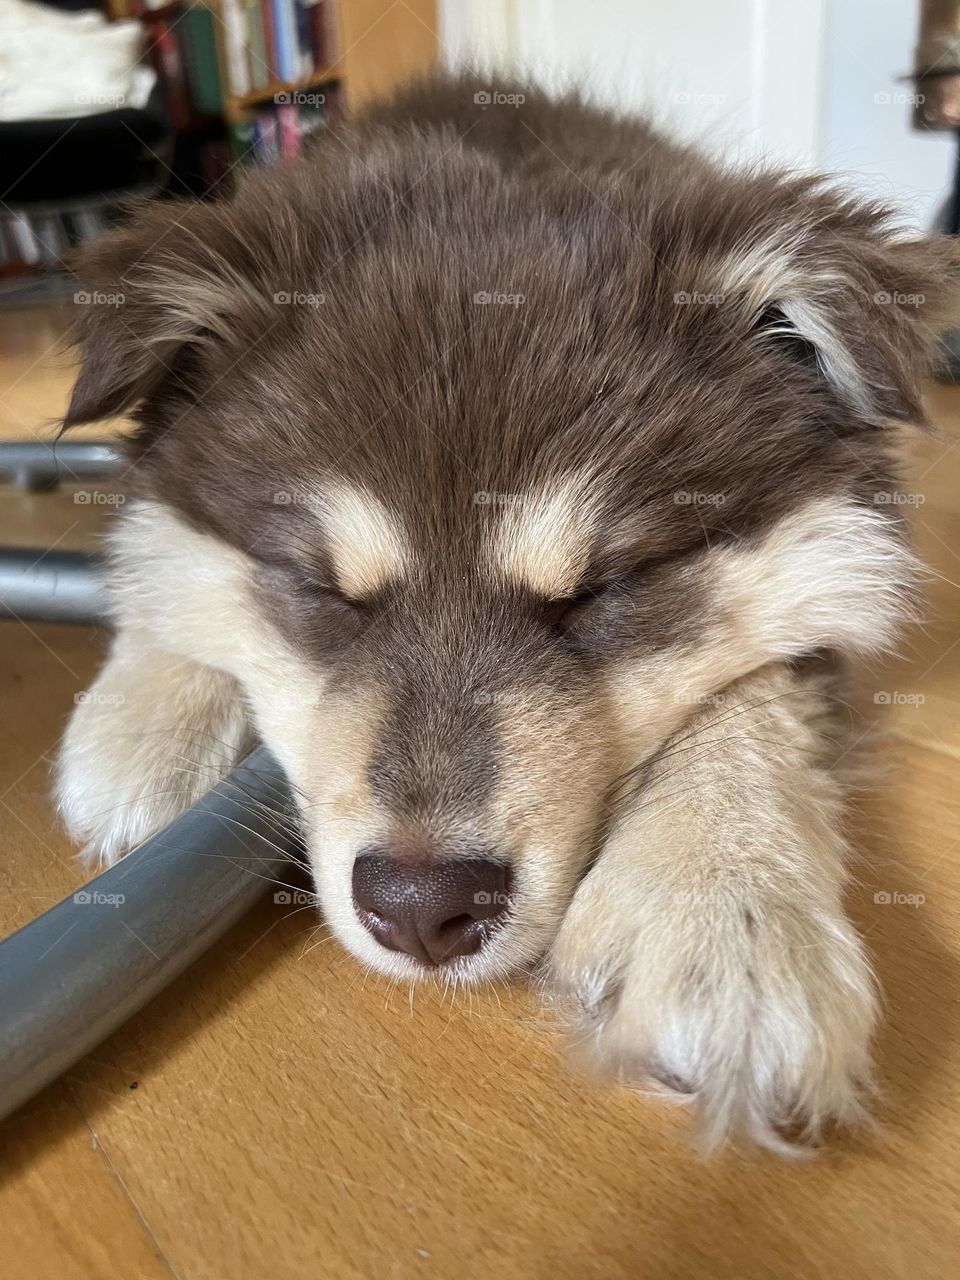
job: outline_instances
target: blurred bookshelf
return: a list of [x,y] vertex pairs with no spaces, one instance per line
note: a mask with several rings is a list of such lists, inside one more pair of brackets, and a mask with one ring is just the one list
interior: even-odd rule
[[[47,158],[39,169],[26,162],[21,167],[47,183],[25,189],[20,200],[7,201],[0,217],[0,278],[61,274],[68,250],[118,221],[127,198],[136,194],[217,199],[229,194],[247,166],[281,163],[299,156],[309,138],[353,110],[435,63],[438,49],[435,0],[94,0],[110,22],[136,20],[144,29],[142,61],[153,68],[158,81],[146,111],[125,109],[85,118],[78,127],[69,120],[48,122],[43,144]],[[72,176],[86,169],[88,160],[108,154],[95,133],[111,130],[130,148],[139,145],[138,164],[113,175],[101,172],[89,184],[59,189],[58,161]]]
[[[437,53],[435,0],[396,3],[386,0],[105,0],[106,12],[112,20],[137,18],[148,28],[147,53],[163,87],[168,115],[175,130],[186,134],[212,132],[221,124],[227,140],[228,167],[243,158],[266,164],[278,156],[299,154],[302,139],[334,120],[346,106],[353,107],[433,63]],[[205,167],[213,176],[222,154]]]
[[147,29],[145,54],[157,73],[171,126],[198,155],[187,184],[192,194],[205,195],[221,186],[235,164],[249,162],[267,164],[280,157],[299,155],[304,139],[336,118],[340,103],[343,68],[338,65],[340,4],[351,0],[177,0],[151,5],[150,0],[107,0],[108,14],[114,20],[137,18]]

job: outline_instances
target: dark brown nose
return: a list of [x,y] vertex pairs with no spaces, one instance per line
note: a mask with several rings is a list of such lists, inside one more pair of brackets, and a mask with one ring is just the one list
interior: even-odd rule
[[359,916],[364,925],[384,947],[410,954],[426,965],[436,966],[454,958],[475,953],[484,945],[508,907],[510,872],[505,864],[488,859],[464,858],[435,863],[410,864],[376,851],[358,856],[353,868],[353,894]]

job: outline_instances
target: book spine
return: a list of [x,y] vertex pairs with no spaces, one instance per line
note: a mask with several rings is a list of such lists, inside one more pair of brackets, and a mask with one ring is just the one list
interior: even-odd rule
[[311,35],[311,10],[314,5],[312,0],[294,0],[297,44],[297,78],[305,78],[309,76],[314,68]]
[[264,27],[259,0],[246,0],[247,51],[251,84],[256,89],[263,89],[270,81],[271,77],[264,37]]
[[308,16],[310,40],[313,68],[320,69],[324,67],[327,59],[327,43],[325,27],[326,18],[324,5],[321,0],[317,0],[309,7]]
[[13,240],[19,253],[20,260],[25,263],[35,264],[40,261],[40,249],[29,218],[21,213],[15,213],[10,228]]
[[175,129],[187,128],[191,117],[189,92],[176,36],[166,18],[160,18],[153,27],[154,46],[157,67],[163,83],[168,114]]
[[[225,20],[222,14],[222,0],[197,0],[210,23],[204,23],[204,30],[209,29],[212,52],[212,61],[218,87],[217,95],[218,109],[209,113],[218,115],[222,113],[231,92],[230,63],[230,47]],[[211,93],[211,102],[214,100]]]
[[188,81],[190,85],[192,101],[197,112],[203,115],[219,115],[223,106],[223,96],[217,44],[214,25],[214,15],[205,7],[198,5],[189,7],[179,25],[185,30],[185,39],[181,48],[188,54]]
[[277,68],[279,79],[285,82],[292,82],[298,78],[298,64],[295,7],[295,0],[268,0],[272,7],[274,18],[274,29],[276,36]]
[[221,34],[224,50],[224,60],[227,71],[227,83],[231,94],[235,96],[244,96],[250,92],[251,86],[246,47],[246,15],[240,0],[221,0],[221,7],[223,27]]
[[299,112],[297,106],[292,103],[278,105],[277,112],[277,117],[279,129],[280,151],[284,157],[297,157],[301,152]]
[[337,0],[318,0],[318,5],[322,12],[321,16],[323,35],[323,54],[325,61],[325,65],[330,65],[339,60],[341,47],[340,37],[338,7]]
[[274,0],[259,0],[259,3],[265,50],[265,59],[269,72],[268,81],[280,79],[280,74],[278,60],[277,35],[274,8]]
[[171,26],[170,31],[177,44],[177,52],[184,89],[188,102],[188,111],[189,115],[192,119],[196,111],[194,83],[196,75],[193,57],[193,43],[188,30],[189,14],[184,14],[179,21]]

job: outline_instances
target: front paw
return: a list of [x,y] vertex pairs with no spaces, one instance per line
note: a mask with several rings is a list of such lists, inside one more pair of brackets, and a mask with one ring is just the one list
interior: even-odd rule
[[252,744],[247,715],[240,690],[232,677],[152,649],[121,633],[109,659],[91,689],[78,696],[77,705],[66,730],[57,767],[57,799],[62,820],[72,838],[82,845],[81,857],[89,869],[104,869],[167,824],[219,781]]
[[662,887],[634,896],[611,893],[592,881],[596,867],[574,900],[548,961],[554,983],[572,1010],[576,1043],[595,1068],[628,1082],[671,1093],[696,1105],[704,1145],[711,1149],[738,1135],[784,1154],[798,1154],[832,1124],[846,1125],[863,1120],[871,1076],[869,1045],[876,1009],[873,979],[860,942],[851,925],[838,912],[803,902],[803,884],[772,898],[734,886],[713,885],[684,899],[683,892]]

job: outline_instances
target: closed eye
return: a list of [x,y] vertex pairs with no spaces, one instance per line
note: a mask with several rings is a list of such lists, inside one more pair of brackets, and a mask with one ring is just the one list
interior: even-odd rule
[[275,578],[279,579],[284,589],[302,598],[317,601],[323,601],[359,612],[363,611],[366,602],[348,595],[320,569],[301,560],[277,557],[261,559],[261,563]]
[[549,626],[564,633],[572,626],[581,615],[601,598],[609,589],[610,584],[596,583],[579,588],[573,595],[547,601],[545,608]]
[[611,612],[620,613],[619,605],[627,605],[634,600],[637,589],[651,571],[656,568],[660,561],[646,561],[635,566],[632,570],[604,579],[598,578],[582,585],[571,595],[546,602],[546,609],[550,627],[565,635],[596,608],[597,613],[609,617]]

